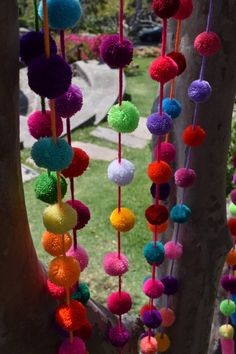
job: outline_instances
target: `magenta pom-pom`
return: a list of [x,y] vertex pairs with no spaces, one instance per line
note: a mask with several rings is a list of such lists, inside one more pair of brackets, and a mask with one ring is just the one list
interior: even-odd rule
[[[37,140],[44,137],[50,137],[52,136],[51,125],[51,115],[50,111],[40,112],[42,111],[34,111],[28,118],[27,122],[29,131],[32,136]],[[57,136],[61,136],[63,129],[63,125],[62,120],[59,115],[56,115],[56,132]]]
[[77,224],[75,227],[76,230],[82,229],[88,223],[90,219],[90,211],[88,207],[80,201],[78,200],[74,200],[72,203],[72,200],[68,200],[66,203],[73,207],[76,210],[77,214]]
[[113,346],[120,348],[122,347],[128,342],[129,338],[129,332],[126,328],[122,327],[112,327],[110,329],[109,328],[108,337]]
[[194,170],[192,169],[185,168],[181,168],[176,171],[174,176],[175,178],[175,184],[179,187],[185,188],[190,187],[193,185],[196,179],[196,174]]
[[[64,300],[66,296],[66,292],[65,288],[58,286],[53,283],[48,279],[47,280],[47,288],[50,295],[54,298],[58,300]],[[70,294],[72,294],[74,292],[74,288],[72,287],[70,290]]]
[[59,349],[58,354],[86,354],[86,347],[84,342],[81,338],[77,337],[74,337],[72,342],[71,343],[70,338],[66,338],[61,345]]
[[232,339],[221,338],[221,351],[222,349],[221,353],[224,354],[235,354],[235,347],[234,340]]
[[120,315],[127,313],[131,309],[132,305],[132,300],[130,296],[127,292],[121,291],[122,292],[117,291],[119,292],[114,292],[110,294],[107,300],[107,306],[108,308],[113,314]]
[[[160,160],[165,162],[168,163],[172,162],[175,160],[176,154],[176,150],[174,145],[170,143],[166,142],[162,142],[161,144],[160,153]],[[158,156],[158,146],[156,146],[154,150],[155,157],[157,158]]]
[[128,271],[128,261],[127,257],[123,254],[121,253],[119,258],[119,256],[117,252],[109,252],[104,256],[103,263],[104,269],[107,274],[111,276],[120,276]]
[[230,196],[231,200],[235,205],[236,203],[236,189],[235,189],[231,191]]
[[199,34],[196,38],[194,42],[194,46],[197,52],[201,55],[207,57],[211,56],[215,54],[220,50],[221,46],[221,42],[219,36],[214,32],[207,32],[207,31]]
[[165,251],[165,257],[169,259],[174,260],[178,259],[182,256],[183,252],[183,248],[182,244],[178,242],[176,243],[173,241],[169,241],[164,245]]
[[81,91],[79,87],[73,84],[72,84],[67,91],[67,92],[60,96],[56,98],[55,103],[55,105],[56,113],[63,118],[70,118],[74,115],[79,111],[81,110],[83,103],[83,96]]
[[153,299],[158,298],[163,294],[164,290],[164,286],[162,282],[158,280],[149,279],[145,281],[143,285],[143,292],[149,297]]
[[80,265],[80,271],[82,272],[88,265],[89,259],[88,255],[86,251],[81,245],[77,245],[77,247],[78,248],[74,249],[73,245],[66,254],[68,256],[74,257],[79,263]]
[[180,2],[179,7],[177,11],[173,17],[176,19],[181,20],[183,20],[191,16],[193,9],[193,1],[191,0],[180,0]]

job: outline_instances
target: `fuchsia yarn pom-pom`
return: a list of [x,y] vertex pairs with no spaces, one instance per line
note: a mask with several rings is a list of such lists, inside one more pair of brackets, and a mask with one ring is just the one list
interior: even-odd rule
[[107,274],[111,276],[120,276],[128,271],[128,261],[127,257],[123,254],[121,252],[120,257],[120,259],[117,252],[109,252],[104,256],[103,263],[104,269]]
[[[176,150],[174,145],[170,143],[166,142],[162,142],[161,144],[160,155],[160,160],[165,161],[163,162],[169,163],[174,161],[176,156]],[[155,157],[158,158],[158,146],[156,146],[154,150]]]
[[153,12],[159,17],[163,19],[166,19],[175,15],[179,7],[180,1],[181,0],[153,0],[152,5]]
[[215,54],[220,50],[221,46],[221,42],[219,36],[214,32],[201,32],[196,38],[194,42],[194,46],[198,53],[203,56],[207,57],[211,56]]
[[176,243],[173,241],[169,241],[164,245],[165,251],[165,257],[169,259],[174,260],[178,259],[182,256],[183,252],[183,248],[182,244],[178,242]]
[[81,91],[79,87],[75,85],[71,85],[67,91],[67,92],[60,96],[56,98],[55,103],[55,105],[56,113],[63,118],[70,118],[74,115],[79,111],[81,110],[83,103],[83,96]]
[[175,62],[174,60],[167,56],[160,56],[160,57],[154,60],[151,64],[149,68],[149,73],[152,79],[161,83],[162,84],[164,84],[169,81],[173,79],[177,76],[178,70],[178,66]]
[[147,279],[143,285],[143,291],[145,294],[147,296],[153,299],[158,298],[163,294],[164,290],[164,286],[162,282],[158,280],[148,279],[148,281]]
[[196,179],[196,174],[194,170],[192,169],[185,168],[181,168],[176,171],[174,176],[175,178],[175,184],[179,187],[185,188],[190,187],[193,185]]
[[58,286],[53,283],[49,280],[47,280],[47,288],[49,292],[52,297],[57,299],[62,300],[64,299],[66,295],[66,291],[65,288],[61,287]]
[[235,205],[236,203],[236,189],[235,189],[231,191],[230,196],[231,200]]
[[110,294],[107,300],[107,306],[108,308],[113,314],[120,315],[127,313],[131,309],[132,305],[132,300],[130,296],[127,292],[122,291],[120,292],[114,292]]
[[149,336],[145,336],[147,337],[142,338],[140,342],[140,349],[142,354],[156,354],[158,350],[158,344],[157,340],[153,337],[151,335],[150,339]]
[[66,338],[59,348],[59,350],[58,354],[86,354],[86,347],[84,342],[81,338],[77,337],[75,337],[74,336],[73,341],[71,344],[70,338]]
[[168,53],[167,56],[174,60],[175,62],[178,66],[178,71],[177,76],[181,75],[185,70],[186,68],[186,61],[185,57],[182,53],[173,51],[173,52]]
[[180,0],[179,8],[178,9],[176,13],[173,17],[176,19],[183,20],[187,18],[192,14],[193,8],[193,1],[191,0]]
[[[52,137],[50,111],[48,110],[44,113],[40,111],[36,111],[29,115],[27,122],[29,131],[32,136],[37,140],[44,137]],[[63,129],[63,125],[62,120],[58,114],[56,117],[56,132],[57,136],[61,136]]]
[[75,199],[73,203],[72,200],[68,200],[66,203],[73,207],[76,210],[77,214],[77,224],[74,228],[77,230],[82,229],[89,222],[90,218],[90,211],[88,207],[80,201]]
[[82,272],[88,265],[89,259],[88,255],[86,251],[81,245],[77,245],[77,247],[78,248],[74,249],[73,245],[66,254],[68,256],[70,256],[74,258],[79,262],[80,266],[80,271]]
[[118,347],[118,348],[122,347],[128,342],[129,338],[129,332],[126,328],[122,327],[123,328],[117,327],[112,327],[109,329],[108,336],[108,337],[113,346]]

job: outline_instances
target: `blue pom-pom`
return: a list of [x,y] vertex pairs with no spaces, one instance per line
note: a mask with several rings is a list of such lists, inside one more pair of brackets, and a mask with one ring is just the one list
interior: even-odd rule
[[[64,30],[69,28],[73,28],[81,17],[81,8],[79,0],[47,0],[48,13],[49,23],[50,28],[60,30]],[[38,9],[39,16],[43,19],[43,8],[41,0]]]
[[160,264],[162,263],[164,259],[165,251],[163,244],[161,242],[157,242],[156,247],[155,249],[154,244],[154,242],[150,242],[146,244],[144,248],[144,257],[146,258],[147,262],[151,264],[155,263],[156,264]]
[[181,224],[187,222],[192,213],[190,208],[184,204],[177,204],[171,209],[170,213],[170,217],[172,221],[176,222]]
[[60,171],[68,167],[72,161],[73,155],[73,150],[71,147],[64,139],[58,138],[57,139],[56,145],[50,137],[40,138],[32,147],[31,155],[37,166],[45,168],[51,171]]
[[180,102],[176,99],[175,98],[171,100],[170,98],[165,98],[163,101],[163,105],[162,107],[164,112],[166,112],[172,119],[176,119],[181,113],[182,109],[182,106]]
[[[159,184],[159,200],[163,200],[162,201],[167,199],[170,193],[170,184],[168,183],[161,183],[163,184]],[[156,189],[156,185],[157,184],[153,183],[150,188],[150,191],[153,198],[155,199]]]

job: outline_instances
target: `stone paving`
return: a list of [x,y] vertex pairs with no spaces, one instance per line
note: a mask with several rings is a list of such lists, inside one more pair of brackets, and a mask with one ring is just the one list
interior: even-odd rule
[[23,164],[21,164],[21,168],[23,183],[31,180],[32,179],[36,178],[39,174],[35,171],[29,167]]

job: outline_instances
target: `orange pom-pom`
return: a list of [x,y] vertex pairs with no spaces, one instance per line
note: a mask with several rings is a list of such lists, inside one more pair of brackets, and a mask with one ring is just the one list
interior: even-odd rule
[[236,264],[236,249],[231,249],[227,255],[226,262],[229,266],[235,266]]
[[72,244],[72,239],[71,237],[67,232],[64,236],[64,246],[65,250],[63,250],[63,236],[60,234],[56,234],[45,231],[42,236],[41,241],[43,247],[46,252],[53,256],[58,256],[63,254],[63,251],[67,252],[70,248]]
[[182,137],[185,144],[191,147],[196,147],[201,145],[204,141],[206,136],[206,132],[198,125],[194,127],[191,125],[189,125],[184,131]]
[[69,288],[71,287],[78,281],[80,273],[80,267],[79,263],[75,258],[66,256],[66,257],[62,256],[58,256],[51,261],[48,268],[48,277],[51,282],[57,285],[65,288]]
[[160,225],[153,225],[148,222],[147,223],[148,228],[151,232],[155,232],[156,229],[157,233],[162,233],[166,231],[168,227],[168,222],[166,222]]
[[161,315],[162,319],[162,326],[165,327],[170,327],[174,324],[176,316],[173,310],[169,308],[161,308],[159,311]]
[[228,219],[227,223],[229,231],[232,235],[236,235],[236,217],[234,218],[232,218]]
[[169,181],[172,171],[170,167],[166,162],[162,161],[158,162],[156,161],[151,163],[150,163],[148,167],[148,175],[151,180],[156,183],[161,184]]
[[64,304],[60,305],[57,309],[55,314],[57,323],[64,329],[68,331],[73,331],[79,329],[83,322],[85,321],[86,317],[86,310],[84,306],[79,302],[75,300],[71,300],[70,305]]
[[154,337],[150,337],[150,340],[148,336],[147,336],[143,338],[142,338],[140,342],[140,350],[142,354],[156,354],[158,349],[158,345],[157,341]]

